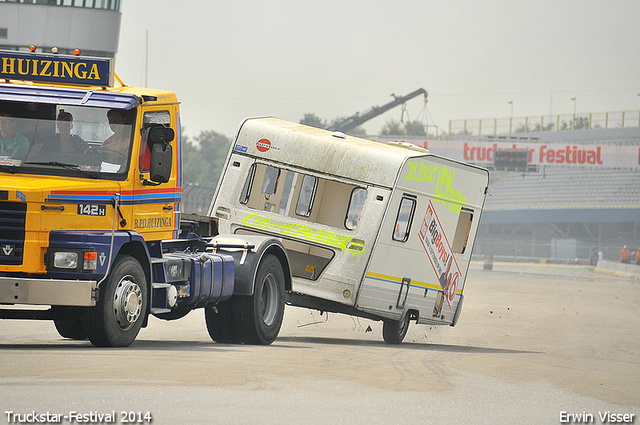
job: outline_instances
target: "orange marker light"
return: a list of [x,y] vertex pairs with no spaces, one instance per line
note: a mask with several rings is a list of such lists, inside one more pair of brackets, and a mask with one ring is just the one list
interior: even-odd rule
[[36,51],[36,47],[35,45],[31,45],[30,47],[29,45],[29,49],[31,52],[35,52]]
[[84,259],[83,266],[84,270],[96,270],[97,268],[97,252],[84,252]]
[[81,53],[80,49],[77,49],[77,48],[73,50],[73,53],[77,56],[79,56]]

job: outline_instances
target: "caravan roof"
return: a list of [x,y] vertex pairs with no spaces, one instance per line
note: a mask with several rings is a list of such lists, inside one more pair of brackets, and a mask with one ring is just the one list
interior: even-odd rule
[[389,145],[290,122],[275,118],[248,118],[241,125],[233,148],[235,152],[244,153],[278,162],[291,164],[317,172],[330,174],[385,187],[393,187],[398,173],[407,158],[429,155],[426,150],[421,152],[397,146]]

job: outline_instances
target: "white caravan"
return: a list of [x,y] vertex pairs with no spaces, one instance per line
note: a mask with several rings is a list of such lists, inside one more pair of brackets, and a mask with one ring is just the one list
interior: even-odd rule
[[285,299],[288,304],[325,311],[342,313],[383,321],[383,338],[390,343],[400,343],[406,334],[410,320],[429,325],[455,325],[460,314],[464,287],[488,183],[488,170],[441,157],[413,145],[388,145],[272,118],[252,118],[242,122],[233,144],[209,214],[218,218],[220,234],[253,235],[270,235],[280,238],[287,251],[290,277],[287,281]]

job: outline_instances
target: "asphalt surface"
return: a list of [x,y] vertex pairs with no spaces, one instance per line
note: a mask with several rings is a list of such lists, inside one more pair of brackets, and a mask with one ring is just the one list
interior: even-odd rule
[[573,415],[582,415],[590,423],[614,423],[600,418],[606,411],[640,424],[640,284],[634,280],[598,274],[587,267],[496,263],[493,271],[483,271],[481,263],[474,263],[466,285],[464,309],[457,327],[431,327],[412,323],[404,343],[393,347],[382,342],[381,322],[288,307],[280,337],[270,346],[217,345],[208,338],[201,310],[171,323],[153,318],[131,347],[124,349],[93,348],[89,343],[60,339],[51,322],[0,320],[0,423],[27,423],[29,419],[47,419],[49,423],[148,423],[147,411],[155,424],[199,423],[206,424],[460,424],[544,424],[579,423]]

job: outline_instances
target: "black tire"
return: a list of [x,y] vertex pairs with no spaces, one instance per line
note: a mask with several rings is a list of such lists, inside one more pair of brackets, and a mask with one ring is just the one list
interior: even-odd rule
[[55,315],[54,322],[55,327],[60,336],[70,339],[79,340],[85,340],[88,338],[86,329],[85,328],[80,310],[54,306],[52,309]]
[[85,325],[89,339],[93,345],[104,347],[125,347],[130,345],[135,339],[143,323],[147,309],[148,297],[148,286],[144,272],[138,261],[129,255],[118,255],[113,263],[109,276],[100,286],[99,299],[95,307],[87,309],[85,316]]
[[283,269],[278,259],[274,255],[268,254],[261,261],[258,268],[254,285],[254,294],[250,296],[237,296],[234,306],[235,325],[241,340],[244,344],[265,345],[271,344],[277,338],[283,319],[285,300],[284,302],[285,281]]
[[212,340],[218,343],[237,343],[241,341],[235,326],[232,301],[227,302],[213,307],[209,306],[205,307],[205,321],[207,328],[207,330]]
[[409,320],[410,316],[407,312],[399,321],[391,320],[383,320],[383,338],[386,343],[391,344],[400,344],[406,336],[409,326]]

